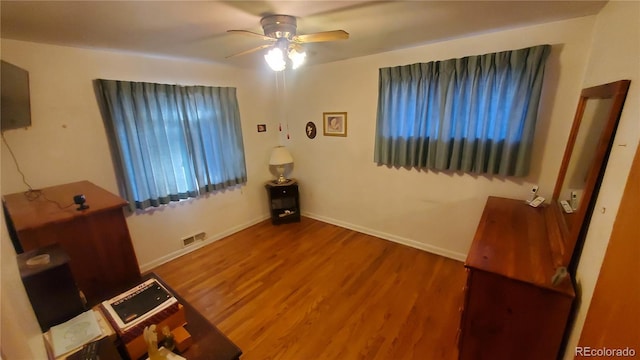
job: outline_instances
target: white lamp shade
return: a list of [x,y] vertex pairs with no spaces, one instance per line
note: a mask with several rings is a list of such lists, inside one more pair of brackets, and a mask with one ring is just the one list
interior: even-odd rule
[[293,163],[293,159],[290,153],[285,146],[276,146],[272,151],[269,162],[270,165],[277,165],[275,166]]
[[288,54],[288,56],[290,59],[292,63],[292,69],[296,69],[300,66],[305,62],[306,54],[306,52],[298,52],[294,49],[291,49]]
[[275,71],[280,71],[285,70],[286,64],[283,53],[281,49],[276,47],[270,50],[264,57],[270,68]]

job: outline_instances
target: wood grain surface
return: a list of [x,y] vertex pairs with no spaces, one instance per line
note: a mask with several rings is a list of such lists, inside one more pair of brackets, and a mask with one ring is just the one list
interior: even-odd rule
[[391,242],[307,218],[302,218],[302,222],[276,226],[265,221],[158,267],[153,270],[243,350],[243,360],[261,359],[457,359],[456,338],[465,281],[465,271],[462,263]]
[[[122,207],[126,205],[126,201],[118,196],[88,181],[82,181],[40,189],[26,193],[22,192],[3,196],[5,211],[9,216],[22,249],[27,251],[58,243],[70,258],[69,265],[78,286],[91,304],[104,298],[105,294],[141,277],[139,267]],[[79,211],[74,203],[74,195],[85,194],[88,209]]]
[[489,196],[466,261],[467,266],[538,286],[554,291],[561,292],[572,298],[575,294],[570,281],[565,281],[556,286],[552,284],[552,278],[556,270],[556,263],[552,245],[547,227],[555,224],[548,224],[545,212],[552,210],[548,208],[534,208],[519,200]]
[[[608,245],[605,256],[587,315],[584,326],[578,346],[598,349],[603,348],[623,349],[630,347],[634,349],[637,355],[640,350],[640,306],[640,225],[638,221],[640,209],[640,151],[640,145],[636,152]],[[579,359],[584,357],[575,356]]]
[[[36,190],[29,192],[21,192],[2,196],[8,210],[10,210],[13,223],[17,232],[41,227],[45,224],[73,221],[74,219],[113,209],[122,209],[127,203],[124,199],[101,188],[88,181],[80,181]],[[81,212],[76,210],[78,206],[74,204],[74,195],[85,195],[86,203],[89,207]],[[38,247],[26,249],[30,250]]]

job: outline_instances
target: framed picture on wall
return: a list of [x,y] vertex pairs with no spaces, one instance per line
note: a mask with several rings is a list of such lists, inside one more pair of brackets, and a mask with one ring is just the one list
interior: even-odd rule
[[326,136],[336,136],[347,137],[347,112],[323,112],[323,134]]

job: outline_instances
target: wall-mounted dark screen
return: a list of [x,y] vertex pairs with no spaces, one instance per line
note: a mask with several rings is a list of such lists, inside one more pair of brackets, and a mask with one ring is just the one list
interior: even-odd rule
[[25,70],[1,60],[0,73],[0,87],[1,96],[0,100],[1,116],[1,131],[12,129],[27,127],[31,125],[30,97],[29,78],[29,73]]

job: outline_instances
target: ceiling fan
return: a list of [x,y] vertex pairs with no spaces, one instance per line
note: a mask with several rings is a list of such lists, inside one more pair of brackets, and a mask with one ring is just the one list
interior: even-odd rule
[[249,54],[267,48],[272,48],[265,56],[266,61],[274,71],[281,71],[285,69],[287,62],[285,58],[285,53],[290,60],[294,69],[300,66],[304,61],[306,54],[301,44],[306,43],[335,41],[336,40],[344,40],[349,38],[349,34],[343,30],[337,30],[306,34],[297,35],[297,24],[296,17],[288,15],[270,15],[262,18],[260,22],[265,35],[245,30],[228,30],[229,33],[241,34],[261,38],[269,43],[228,56],[227,58]]

